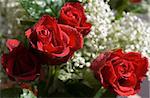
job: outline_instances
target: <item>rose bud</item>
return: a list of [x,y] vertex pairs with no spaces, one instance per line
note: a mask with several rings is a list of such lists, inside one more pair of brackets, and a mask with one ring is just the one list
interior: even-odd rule
[[7,55],[6,53],[2,55],[1,64],[2,62],[3,67],[5,70],[8,76],[11,80],[22,81],[30,81],[35,79],[38,75],[40,70],[40,66],[37,59],[29,50],[25,48],[21,42],[15,39],[11,39],[7,40],[6,44],[7,48],[8,46],[9,52]]
[[87,19],[85,15],[83,6],[78,2],[69,2],[65,4],[62,8],[60,12],[59,23],[60,23],[64,24],[69,25],[75,28],[84,36],[88,34],[90,32],[91,24],[86,22]]

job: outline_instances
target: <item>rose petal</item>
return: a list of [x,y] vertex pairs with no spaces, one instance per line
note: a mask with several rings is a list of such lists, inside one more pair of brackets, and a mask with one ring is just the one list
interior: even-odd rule
[[29,39],[30,43],[34,49],[36,47],[36,43],[38,39],[37,36],[36,32],[33,32],[32,29],[28,29],[25,33],[26,37]]
[[70,51],[70,48],[68,46],[63,52],[59,54],[54,53],[50,54],[57,57],[63,57],[68,55]]
[[63,6],[71,6],[77,9],[82,12],[84,11],[83,6],[82,7],[81,3],[77,2],[68,2]]
[[133,62],[134,68],[135,68],[135,72],[138,78],[138,79],[142,81],[146,75],[146,73],[148,70],[148,61],[146,57],[142,58],[140,58],[142,59],[136,62]]
[[6,43],[6,45],[9,49],[11,51],[15,48],[19,46],[20,43],[21,42],[15,39],[8,39]]
[[113,64],[112,66],[111,62],[107,62],[103,68],[101,69],[100,70],[101,73],[99,73],[103,76],[101,77],[102,81],[101,82],[104,86],[108,84],[114,84],[115,80],[116,82],[117,77],[113,68]]
[[131,87],[126,87],[120,86],[119,83],[117,87],[113,87],[115,88],[113,89],[117,94],[118,95],[123,96],[127,96],[135,94],[135,92],[133,88]]
[[38,50],[43,51],[43,46],[42,42],[37,42],[37,46]]
[[[62,58],[60,57],[61,58],[56,57],[58,58],[51,58],[49,59],[49,63],[52,65],[59,65],[66,62],[72,57],[74,52],[70,51],[68,55]],[[51,56],[50,55],[50,57],[51,57]]]
[[75,52],[78,48],[79,49],[83,47],[83,38],[81,34],[75,29],[67,25],[59,25],[62,31],[67,34],[70,40],[69,45]]
[[137,60],[141,59],[141,54],[136,52],[129,52],[124,54],[124,58],[131,61],[139,61]]
[[77,28],[79,32],[81,32],[82,35],[85,36],[89,33],[91,29],[89,29],[93,26],[89,23],[85,23],[80,27],[75,27]]

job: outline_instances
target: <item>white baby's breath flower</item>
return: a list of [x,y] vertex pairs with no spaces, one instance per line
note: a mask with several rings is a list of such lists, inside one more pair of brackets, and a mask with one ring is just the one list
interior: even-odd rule
[[90,63],[93,59],[97,57],[99,53],[104,51],[120,48],[124,49],[126,52],[131,51],[138,51],[142,53],[145,56],[149,57],[150,55],[150,39],[149,41],[150,35],[150,27],[146,24],[139,18],[133,14],[131,13],[124,13],[124,16],[120,19],[119,20],[115,20],[114,12],[110,9],[110,7],[108,3],[103,1],[104,0],[89,0],[89,2],[83,7],[85,8],[88,21],[93,24],[92,25],[91,32],[86,36],[83,49],[82,49],[75,53],[73,58],[72,59],[66,66],[73,66],[69,68],[71,68],[75,71],[79,68],[90,67],[91,64]]

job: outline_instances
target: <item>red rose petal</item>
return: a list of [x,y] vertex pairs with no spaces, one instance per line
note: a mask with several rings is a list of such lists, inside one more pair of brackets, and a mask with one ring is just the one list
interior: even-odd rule
[[83,38],[81,34],[75,29],[67,25],[59,25],[62,31],[66,33],[68,36],[70,40],[69,44],[72,49],[74,49],[75,52],[78,48],[79,49],[83,47]]
[[102,75],[101,79],[104,80],[100,82],[103,84],[104,84],[104,86],[110,83],[110,84],[114,84],[115,80],[116,82],[117,77],[113,68],[113,64],[112,66],[111,62],[107,62],[105,66],[100,70],[102,72],[100,74]]
[[135,70],[135,74],[136,74],[138,79],[139,79],[141,82],[146,75],[147,70],[148,72],[148,61],[146,57],[142,58],[140,58],[142,59],[136,62],[133,62],[133,63]]
[[68,55],[70,51],[70,48],[68,46],[63,52],[58,54],[54,53],[50,54],[57,57],[63,57]]
[[21,42],[15,39],[8,39],[6,43],[6,45],[9,49],[11,52],[14,48],[18,47],[18,46],[20,43]]

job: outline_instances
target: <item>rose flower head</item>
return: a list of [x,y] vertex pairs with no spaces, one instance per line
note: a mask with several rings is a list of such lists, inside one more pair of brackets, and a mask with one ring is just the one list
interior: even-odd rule
[[61,64],[67,62],[69,58],[71,58],[74,52],[83,47],[83,38],[81,34],[74,28],[70,26],[66,25],[58,24],[55,18],[52,17],[48,15],[43,15],[35,25],[31,28],[26,31],[26,35],[29,40],[32,47],[33,48],[39,51],[39,53],[44,54],[45,56],[41,58],[43,59],[47,62],[52,65],[56,65]]
[[60,23],[64,24],[69,25],[75,28],[84,36],[88,34],[90,32],[91,24],[86,22],[87,19],[85,15],[83,6],[78,2],[69,2],[65,4],[62,8],[60,12],[59,23]]
[[148,61],[146,57],[142,57],[142,56],[140,53],[136,52],[132,52],[124,53],[121,48],[116,50],[107,52],[105,52],[101,54],[92,62],[91,67],[91,68],[95,74],[96,77],[104,87],[109,89],[111,91],[121,96],[127,96],[135,94],[140,90],[140,84],[143,80],[145,76],[148,69]]
[[8,76],[11,80],[22,81],[30,81],[35,79],[38,75],[40,71],[40,66],[36,57],[26,48],[25,48],[21,42],[15,39],[10,39],[8,40],[7,40],[6,44],[7,48],[8,46],[9,52],[7,55],[6,53],[2,55],[1,62]]

